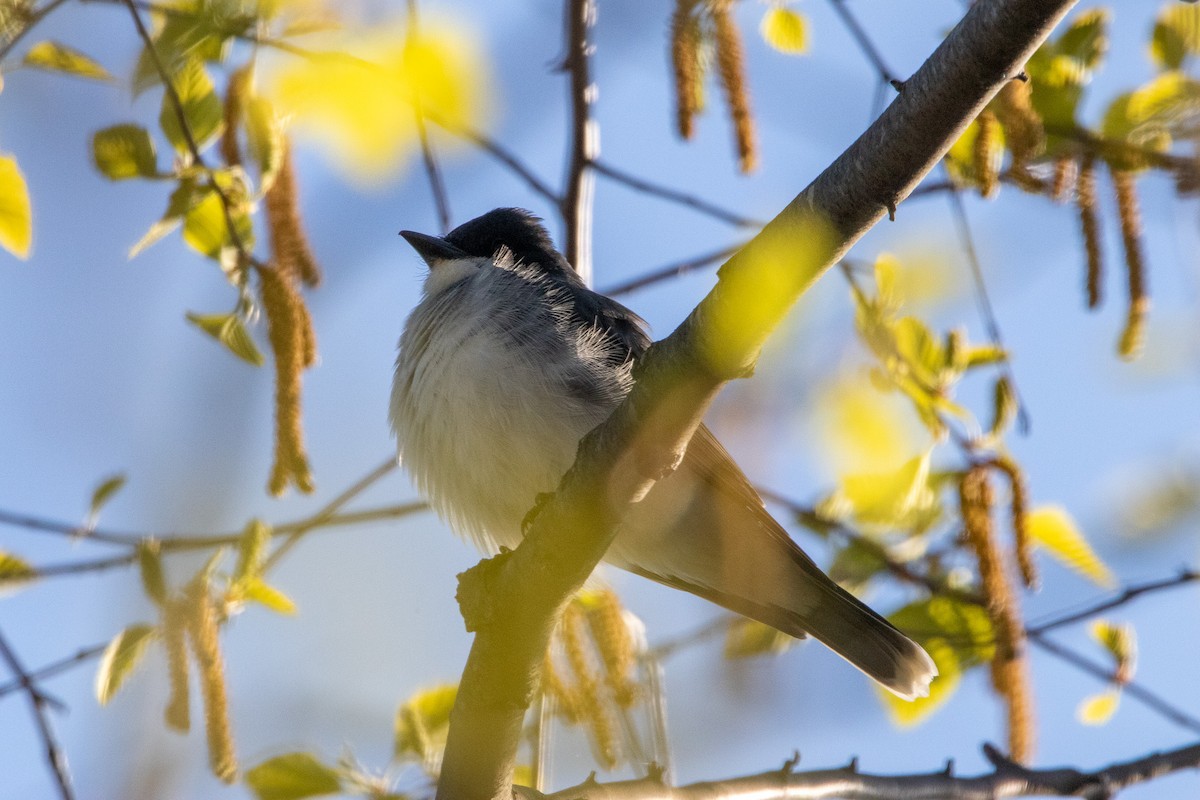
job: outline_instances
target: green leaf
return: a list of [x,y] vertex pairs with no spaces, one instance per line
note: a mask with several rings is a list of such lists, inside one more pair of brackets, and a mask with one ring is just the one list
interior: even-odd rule
[[239,580],[248,576],[255,576],[259,575],[266,546],[272,535],[272,528],[255,517],[248,523],[238,541],[238,553],[236,565],[233,574],[234,580]]
[[1104,620],[1095,620],[1090,627],[1090,633],[1106,650],[1112,657],[1120,677],[1126,682],[1132,679],[1137,657],[1137,644],[1136,633],[1131,623],[1114,624]]
[[283,133],[283,127],[271,104],[264,98],[255,95],[246,104],[244,121],[250,153],[260,171],[259,189],[264,192],[272,185],[282,163],[286,145]]
[[1088,74],[1098,68],[1109,46],[1108,27],[1113,13],[1107,8],[1094,8],[1077,14],[1057,40],[1056,49],[1059,54],[1076,60]]
[[244,780],[259,800],[293,800],[342,792],[340,772],[323,764],[309,753],[295,752],[272,758],[255,766],[245,773]]
[[891,622],[928,649],[930,645],[939,641],[952,648],[959,665],[963,670],[991,660],[994,654],[994,634],[991,620],[986,610],[977,605],[949,597],[938,596],[909,604],[888,617]]
[[1162,70],[1176,70],[1181,67],[1186,57],[1200,52],[1200,6],[1193,4],[1184,5],[1176,3],[1167,3],[1156,21],[1152,35],[1150,49],[1152,58]]
[[1065,509],[1057,506],[1040,506],[1027,514],[1027,529],[1033,542],[1046,550],[1063,564],[1102,587],[1111,589],[1116,587],[1116,578],[1095,552]]
[[185,214],[202,199],[207,196],[208,188],[200,188],[192,178],[182,178],[170,197],[167,208],[162,218],[154,223],[147,232],[130,250],[129,259],[135,258],[141,252],[161,239],[180,225]]
[[268,584],[259,577],[245,577],[236,584],[237,590],[243,598],[257,603],[277,613],[284,615],[293,615],[296,610],[295,603],[283,592]]
[[32,223],[31,208],[28,190],[25,180],[14,158],[0,155],[0,246],[22,259],[28,258],[32,237]]
[[162,563],[160,542],[156,539],[149,538],[141,541],[138,546],[139,567],[144,592],[155,604],[161,607],[167,602],[168,592]]
[[782,6],[774,6],[764,14],[760,27],[761,35],[770,46],[783,53],[795,55],[804,53],[807,49],[807,38],[806,21],[803,15]]
[[[233,240],[230,235],[223,202],[215,190],[210,188],[202,198],[188,209],[184,216],[183,238],[188,245],[209,258],[220,259],[223,250],[233,245]],[[241,211],[235,210],[231,212],[241,242],[248,247],[252,243],[253,227],[249,216]]]
[[155,146],[148,132],[142,127],[131,124],[123,124],[104,129],[95,133],[93,137],[92,150],[94,164],[101,173],[112,180],[122,180],[137,177],[155,177],[158,173]]
[[794,646],[799,640],[768,625],[745,617],[737,617],[731,621],[726,632],[723,654],[726,659],[742,659],[782,653]]
[[23,64],[38,69],[66,73],[83,78],[106,81],[111,81],[114,77],[97,62],[79,51],[54,41],[43,41],[31,47],[24,57]]
[[[224,60],[232,37],[249,29],[247,24],[239,28],[230,26],[229,14],[221,12],[236,7],[238,3],[220,3],[188,1],[173,5],[173,13],[166,17],[159,32],[154,38],[154,49],[168,74],[174,76],[194,61],[205,62],[218,62]],[[133,90],[135,97],[150,87],[161,83],[161,77],[149,49],[143,47],[133,74]],[[250,25],[254,18],[243,16]]]
[[444,684],[433,688],[416,693],[398,708],[395,719],[394,753],[397,758],[412,755],[427,763],[437,759],[444,748],[449,725],[449,717],[455,701],[458,688],[457,684]]
[[125,485],[127,478],[124,473],[118,473],[106,478],[94,489],[90,501],[86,527],[90,528],[94,527],[100,512],[103,508]]
[[106,705],[121,687],[126,679],[139,664],[147,646],[158,634],[153,626],[142,624],[135,624],[124,629],[111,641],[101,657],[95,683],[95,692],[100,705]]
[[[223,124],[223,109],[211,79],[200,60],[189,61],[175,76],[173,82],[193,141],[200,150],[206,143],[219,132]],[[174,101],[169,92],[164,92],[159,121],[162,131],[178,152],[182,154],[190,154],[190,147],[181,125]]]
[[1016,416],[1018,405],[1015,393],[1007,377],[1002,376],[996,380],[993,391],[993,414],[990,429],[991,436],[1000,436],[1010,427]]
[[261,366],[264,362],[263,356],[246,330],[240,317],[234,313],[204,315],[187,312],[186,319],[226,346],[234,355],[255,366]]
[[870,544],[866,541],[855,539],[837,552],[827,574],[832,579],[853,593],[858,593],[865,588],[868,582],[877,575],[887,569],[887,563],[880,551],[883,545]]
[[854,518],[861,523],[889,527],[904,527],[905,520],[923,511],[937,500],[928,487],[929,468],[931,451],[927,451],[907,461],[899,469],[889,473],[868,473],[843,476],[839,492],[843,499],[850,504]]
[[37,570],[26,561],[5,551],[0,550],[0,587],[10,588],[11,585],[33,580],[38,576]]

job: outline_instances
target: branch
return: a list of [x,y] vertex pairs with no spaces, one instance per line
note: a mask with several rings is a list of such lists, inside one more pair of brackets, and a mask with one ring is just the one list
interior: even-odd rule
[[517,795],[528,800],[706,800],[753,797],[757,800],[822,800],[833,797],[860,800],[893,800],[900,797],[915,800],[998,800],[1004,798],[1036,796],[1081,797],[1090,800],[1109,800],[1121,790],[1178,771],[1200,767],[1200,743],[1087,772],[1069,768],[1030,770],[1009,760],[988,744],[982,750],[994,767],[992,772],[973,777],[956,777],[951,763],[943,771],[920,775],[876,775],[858,772],[855,761],[841,769],[793,772],[794,760],[789,760],[782,769],[744,777],[672,787],[655,778],[601,784],[591,779],[577,786],[546,795],[520,786]]
[[672,335],[654,345],[636,365],[634,389],[608,420],[581,440],[576,461],[553,496],[538,504],[521,546],[461,575],[458,597],[468,629],[476,632],[453,710],[437,796],[442,800],[486,800],[511,797],[511,776],[524,718],[558,611],[606,553],[626,508],[676,465],[710,401],[725,382],[750,374],[762,343],[802,293],[870,228],[909,194],[989,100],[1018,69],[1073,4],[1073,0],[986,0],[975,4],[879,119],[776,218],[720,269],[718,284]]
[[57,784],[60,796],[65,800],[73,800],[75,796],[72,787],[66,757],[57,741],[46,711],[49,700],[36,686],[30,674],[25,669],[5,638],[0,633],[0,656],[6,664],[29,699],[32,712],[44,746],[46,759]]
[[599,126],[592,113],[598,90],[590,76],[590,58],[595,48],[589,40],[589,31],[595,22],[597,13],[595,0],[566,0],[564,4],[566,15],[566,53],[563,66],[570,76],[569,93],[571,108],[571,146],[561,210],[565,225],[565,256],[586,284],[591,285],[592,273],[591,233],[592,229],[592,201],[596,179],[589,168],[600,155]]
[[1200,572],[1189,570],[1182,570],[1177,576],[1127,587],[1115,596],[1109,599],[1087,607],[1079,611],[1059,617],[1038,625],[1027,627],[1027,634],[1032,637],[1043,634],[1051,630],[1084,620],[1126,604],[1142,595],[1182,586],[1200,580]]
[[746,217],[684,192],[650,182],[616,168],[602,161],[595,161],[590,164],[594,170],[637,191],[648,194],[688,207],[717,219],[739,227],[762,228],[762,221]]
[[613,297],[633,292],[662,281],[681,276],[700,268],[725,260],[742,248],[744,244],[731,246],[655,269],[639,277],[606,288],[602,293]]
[[[442,177],[429,140],[425,117],[418,87],[413,92],[413,111],[424,165],[437,210],[441,232],[446,233],[450,231],[451,219],[448,197]],[[410,47],[417,36],[419,19],[416,0],[408,0],[409,27],[406,38],[406,47]]]
[[15,691],[24,689],[29,682],[36,682],[53,676],[98,657],[107,649],[109,642],[105,642],[81,649],[71,656],[66,657],[29,672],[8,682],[0,685],[0,699]]

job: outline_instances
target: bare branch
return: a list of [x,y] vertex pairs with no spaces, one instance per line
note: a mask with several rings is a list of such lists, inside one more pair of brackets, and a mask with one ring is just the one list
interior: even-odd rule
[[590,75],[590,58],[595,48],[589,38],[590,29],[595,23],[597,12],[595,0],[565,0],[566,53],[563,66],[570,76],[569,91],[571,114],[571,142],[561,210],[565,225],[565,256],[586,284],[591,285],[593,276],[591,244],[592,235],[592,204],[595,180],[590,167],[600,155],[599,126],[592,113],[598,90]]
[[1004,798],[1037,796],[1078,797],[1090,800],[1109,800],[1123,789],[1182,770],[1200,768],[1200,743],[1170,751],[1156,753],[1089,772],[1069,768],[1027,769],[1002,756],[993,746],[984,745],[984,754],[995,768],[992,772],[972,777],[955,776],[951,765],[939,772],[917,775],[876,775],[858,772],[855,762],[842,769],[793,772],[791,760],[781,769],[750,776],[671,787],[654,778],[608,783],[591,781],[548,795],[518,786],[516,796],[530,800],[706,800],[753,797],[759,800],[817,800],[834,797],[858,800],[893,800],[901,797],[916,800],[997,800]]
[[1143,595],[1169,589],[1180,587],[1200,580],[1200,571],[1184,570],[1172,578],[1152,581],[1127,587],[1111,598],[1070,614],[1064,615],[1043,623],[1028,627],[1027,634],[1031,636],[1041,635],[1051,630],[1085,620],[1124,605]]
[[645,180],[601,161],[594,161],[591,165],[596,171],[637,191],[652,195],[693,209],[730,224],[742,227],[759,228],[763,225],[762,221],[746,217],[689,194]]
[[0,685],[0,698],[15,691],[24,689],[27,682],[37,682],[69,670],[77,666],[100,656],[107,649],[108,641],[90,647],[82,648],[72,655],[61,659],[29,672],[23,678],[19,677],[6,683]]
[[[412,97],[414,114],[423,161],[438,213],[440,229],[444,234],[450,230],[451,220],[448,197],[442,177],[429,140],[424,111],[417,86]],[[418,13],[416,0],[408,0],[409,27],[406,39],[406,46],[411,46],[418,33]]]
[[701,268],[723,261],[743,247],[744,244],[726,247],[700,256],[693,257],[658,268],[636,278],[606,288],[603,293],[612,297],[623,295],[669,279],[679,277]]
[[872,226],[906,197],[1010,76],[1014,74],[1067,11],[1074,0],[991,0],[976,4],[905,87],[899,97],[859,139],[720,270],[718,284],[670,337],[654,344],[635,367],[635,388],[608,420],[582,440],[576,460],[553,497],[539,504],[521,546],[461,575],[458,598],[469,630],[477,632],[453,709],[438,791],[440,800],[508,799],[517,745],[554,621],[565,600],[582,584],[608,548],[628,503],[644,494],[677,464],[705,409],[724,382],[750,373],[764,341],[800,295]]
[[73,800],[75,796],[71,783],[71,779],[66,757],[57,740],[49,720],[46,707],[49,703],[48,699],[40,690],[31,676],[24,668],[15,652],[10,646],[6,638],[0,633],[0,656],[6,664],[29,699],[31,708],[45,751],[45,756],[58,788],[59,796],[65,800]]

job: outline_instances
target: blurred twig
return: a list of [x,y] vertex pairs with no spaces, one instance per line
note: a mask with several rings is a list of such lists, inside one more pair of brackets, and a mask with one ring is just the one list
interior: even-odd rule
[[0,632],[0,657],[6,664],[29,699],[33,715],[43,744],[48,765],[57,785],[59,796],[65,800],[74,800],[75,796],[65,754],[56,738],[47,713],[47,707],[50,702],[37,686],[29,672],[25,670],[16,654],[4,636]]
[[684,192],[656,184],[614,167],[603,161],[594,161],[591,166],[598,172],[637,191],[652,195],[693,209],[736,226],[754,228],[760,228],[764,222],[746,217]]
[[603,290],[603,294],[613,297],[629,293],[666,280],[681,276],[695,270],[723,261],[741,248],[739,244],[677,262],[658,268],[638,277],[614,285]]
[[[450,230],[451,220],[448,197],[442,177],[429,140],[423,107],[418,88],[414,90],[413,103],[414,116],[425,169],[437,210],[441,232],[446,233]],[[408,0],[409,27],[406,36],[406,50],[412,46],[418,35],[418,12],[416,0]]]
[[592,222],[595,179],[590,166],[600,157],[599,124],[592,114],[597,92],[590,72],[590,58],[596,48],[588,36],[595,22],[597,12],[595,0],[569,0],[564,4],[566,51],[562,66],[569,76],[570,130],[571,139],[565,186],[560,208],[565,226],[565,257],[589,287],[593,279],[592,254]]

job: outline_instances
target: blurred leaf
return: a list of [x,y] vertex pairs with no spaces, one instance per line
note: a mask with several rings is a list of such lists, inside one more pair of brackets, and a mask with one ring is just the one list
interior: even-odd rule
[[772,47],[782,53],[795,55],[802,54],[807,51],[807,34],[805,17],[797,12],[782,6],[773,6],[763,16],[760,28],[763,39]]
[[14,158],[0,155],[0,246],[22,259],[28,258],[32,237],[32,221],[29,194],[25,180]]
[[259,575],[266,546],[272,535],[272,527],[255,518],[248,523],[238,541],[238,557],[232,577],[236,580],[249,576]]
[[949,597],[937,596],[912,603],[889,615],[889,620],[923,646],[940,641],[952,648],[959,665],[963,670],[991,660],[994,654],[994,634],[992,622],[986,610],[978,605]]
[[38,576],[36,569],[24,560],[4,550],[0,550],[0,588],[12,588],[10,585],[32,580]]
[[228,348],[234,355],[255,366],[262,366],[264,359],[251,338],[239,316],[233,313],[204,315],[187,312],[186,318]]
[[106,478],[94,489],[90,501],[86,525],[89,529],[94,527],[100,512],[103,508],[125,485],[127,478],[124,473],[118,473]]
[[420,38],[413,40],[400,31],[382,26],[367,35],[330,37],[329,51],[355,54],[351,57],[319,60],[294,59],[285,63],[268,83],[268,94],[280,116],[292,119],[296,128],[309,134],[351,178],[373,185],[390,178],[418,147],[412,102],[418,97],[425,111],[451,129],[479,128],[487,107],[489,73],[477,59],[482,50],[466,32],[466,26],[442,27],[422,23]]
[[279,169],[283,162],[285,143],[282,125],[269,101],[256,95],[247,102],[245,112],[245,126],[250,153],[260,172],[260,183],[259,190],[264,192],[270,188]]
[[132,124],[123,124],[110,127],[96,132],[93,137],[92,150],[94,164],[101,173],[113,181],[139,177],[153,177],[157,175],[157,161],[155,147],[149,133],[142,127]]
[[445,746],[450,714],[456,698],[458,688],[457,684],[445,684],[416,693],[398,708],[395,719],[394,757],[414,756],[426,763],[440,761],[440,756]]
[[1200,51],[1200,6],[1193,4],[1166,3],[1156,21],[1152,35],[1150,49],[1152,58],[1162,70],[1176,70],[1181,67],[1185,58]]
[[1120,696],[1120,690],[1116,688],[1111,688],[1106,691],[1089,697],[1082,701],[1077,711],[1077,717],[1082,724],[1095,726],[1107,723],[1118,708]]
[[155,637],[158,631],[152,626],[141,624],[135,624],[124,629],[111,641],[101,657],[95,682],[95,692],[100,705],[106,705],[121,687],[126,679],[139,664],[147,646]]
[[[253,24],[253,17],[239,12],[240,3],[208,2],[201,0],[183,0],[172,5],[172,13],[162,18],[161,28],[153,38],[154,48],[168,75],[175,76],[193,62],[218,62],[225,59],[230,41],[234,36],[249,31]],[[161,78],[149,49],[143,48],[133,72],[133,90],[135,97],[150,87],[161,83]]]
[[[960,187],[976,187],[980,185],[980,176],[976,174],[975,148],[982,129],[978,121],[974,119],[950,148],[945,157],[946,167],[953,182]],[[1007,139],[1003,128],[997,126],[993,131],[996,138],[995,151],[1002,158]]]
[[1007,377],[1002,376],[995,381],[993,392],[993,414],[990,429],[991,436],[1000,437],[1011,425],[1016,416],[1018,405],[1015,394]]
[[[219,259],[224,249],[233,246],[233,240],[230,234],[223,201],[214,189],[209,189],[200,200],[189,208],[184,215],[183,240],[194,249],[209,258]],[[247,248],[253,244],[253,224],[247,213],[234,209],[231,213],[240,240]]]
[[161,556],[161,547],[159,541],[151,538],[142,540],[138,546],[139,568],[144,591],[146,595],[158,605],[162,606],[167,602],[168,594]]
[[278,589],[268,584],[261,577],[245,577],[236,583],[237,591],[244,599],[255,602],[281,615],[293,615],[296,610],[295,603],[288,596]]
[[1118,686],[1132,681],[1137,659],[1137,644],[1136,633],[1131,623],[1117,625],[1104,620],[1095,620],[1090,627],[1090,633],[1107,651],[1114,661]]
[[[201,60],[194,59],[187,62],[174,77],[173,82],[192,138],[198,148],[203,149],[206,143],[219,132],[223,124],[223,107],[212,82]],[[169,93],[164,92],[159,119],[160,128],[179,154],[190,154],[191,150],[181,125],[175,105]]]
[[98,63],[79,51],[54,41],[43,41],[31,47],[24,57],[23,63],[28,66],[43,70],[67,73],[79,77],[107,81],[112,80],[113,76]]
[[885,395],[860,375],[844,375],[825,386],[817,397],[816,432],[823,455],[838,473],[877,473],[895,470],[923,448],[925,441],[907,402],[895,395]]
[[153,224],[147,232],[130,250],[129,257],[131,259],[175,229],[182,223],[182,217],[186,213],[210,191],[207,187],[201,188],[191,178],[183,178],[169,198],[168,206],[162,218]]
[[1041,46],[1027,64],[1026,69],[1032,83],[1031,97],[1034,109],[1048,125],[1062,126],[1073,124],[1083,88],[1090,81],[1095,70],[1099,67],[1108,46],[1108,26],[1112,13],[1106,8],[1096,8],[1077,14],[1058,38]]
[[947,702],[957,689],[960,682],[961,667],[953,649],[942,640],[934,640],[923,645],[937,667],[938,673],[930,685],[928,697],[918,697],[911,701],[907,701],[876,685],[875,689],[893,723],[900,727],[912,727],[922,722]]
[[1113,589],[1116,585],[1116,579],[1109,569],[1094,551],[1066,510],[1058,506],[1041,506],[1032,510],[1027,516],[1027,529],[1034,543],[1044,548],[1053,556],[1068,567],[1104,588]]
[[248,770],[244,776],[244,781],[259,800],[301,800],[305,798],[342,792],[342,781],[338,771],[321,763],[311,753],[295,752],[276,757],[263,762]]
[[897,470],[889,473],[869,473],[843,476],[840,483],[840,493],[851,506],[853,517],[861,523],[889,527],[904,527],[904,522],[910,519],[913,514],[928,507],[936,501],[928,485],[931,450],[909,460]]
[[1077,60],[1087,72],[1094,71],[1099,65],[1107,51],[1109,43],[1108,26],[1113,13],[1107,8],[1094,8],[1077,14],[1056,41],[1056,49],[1059,54]]
[[800,640],[763,623],[744,617],[738,616],[731,621],[726,632],[723,654],[726,659],[740,659],[779,654],[791,648]]
[[827,573],[830,578],[853,593],[857,594],[862,591],[870,580],[887,569],[887,563],[875,547],[855,538],[837,552]]

